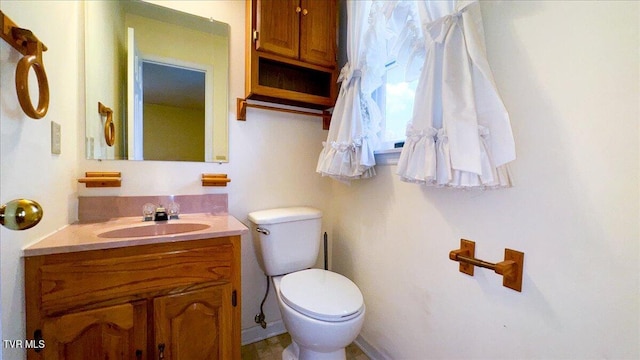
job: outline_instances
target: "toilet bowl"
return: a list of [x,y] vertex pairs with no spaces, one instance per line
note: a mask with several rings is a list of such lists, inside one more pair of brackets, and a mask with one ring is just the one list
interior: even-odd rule
[[363,326],[366,308],[362,300],[362,296],[357,286],[344,276],[326,270],[310,269],[272,278],[283,321],[292,339],[292,343],[283,353],[283,359],[320,360],[346,359],[345,348],[355,340]]
[[318,256],[321,234],[321,211],[307,207],[293,207],[258,211],[250,213],[248,217],[252,224],[252,233],[258,261],[265,274],[272,278],[283,322],[292,339],[292,344],[283,351],[283,359],[320,360],[346,360],[345,347],[352,343],[358,335],[364,322],[365,308],[363,297],[358,287],[348,278],[331,271],[313,268]]

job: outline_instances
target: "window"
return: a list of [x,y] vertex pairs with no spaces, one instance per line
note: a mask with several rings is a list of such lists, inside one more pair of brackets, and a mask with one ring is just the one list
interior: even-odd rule
[[405,81],[405,71],[395,63],[387,65],[386,82],[378,91],[376,95],[376,99],[381,109],[383,116],[380,133],[380,147],[377,151],[382,151],[401,146],[405,139],[406,127],[412,116],[416,87],[419,80]]

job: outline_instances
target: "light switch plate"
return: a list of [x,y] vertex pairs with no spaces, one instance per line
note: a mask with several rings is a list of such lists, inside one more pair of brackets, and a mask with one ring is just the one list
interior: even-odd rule
[[61,154],[61,125],[53,121],[51,121],[51,153],[54,154]]

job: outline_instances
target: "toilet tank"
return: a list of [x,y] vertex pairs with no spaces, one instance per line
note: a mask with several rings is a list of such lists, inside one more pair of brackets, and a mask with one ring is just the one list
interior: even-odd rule
[[285,274],[312,267],[316,262],[319,251],[321,239],[321,220],[322,214],[320,210],[308,207],[290,207],[265,210],[253,212],[248,215],[250,221],[256,254],[261,267],[267,276],[275,276]]

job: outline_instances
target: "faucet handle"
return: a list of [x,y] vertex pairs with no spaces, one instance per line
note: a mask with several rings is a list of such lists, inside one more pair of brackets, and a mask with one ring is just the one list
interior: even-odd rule
[[178,219],[179,217],[180,209],[180,205],[177,203],[173,202],[168,205],[170,206],[167,207],[169,218],[170,219]]
[[156,206],[151,203],[147,203],[143,205],[143,221],[152,221],[154,217],[154,214],[156,210]]

